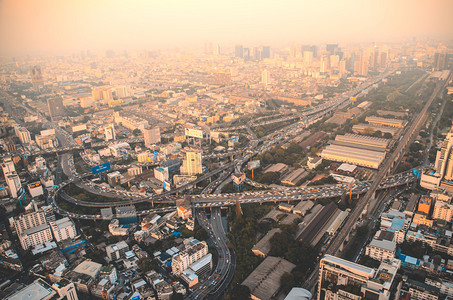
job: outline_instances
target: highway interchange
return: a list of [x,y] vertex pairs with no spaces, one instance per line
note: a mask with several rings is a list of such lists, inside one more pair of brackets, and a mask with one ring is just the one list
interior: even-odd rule
[[[76,173],[72,164],[72,156],[68,153],[63,154],[61,159],[63,172],[68,176],[68,180],[58,185],[56,189],[49,193],[50,202],[59,213],[82,219],[101,219],[101,215],[82,215],[64,211],[56,205],[56,195],[60,194],[66,200],[76,204],[94,207],[106,207],[145,202],[165,202],[171,204],[177,197],[172,195],[182,192],[186,189],[195,186],[198,182],[215,177],[202,194],[197,196],[192,196],[192,206],[200,223],[208,232],[219,254],[219,258],[215,270],[190,294],[190,299],[209,298],[220,295],[229,284],[234,273],[234,255],[228,247],[225,231],[221,218],[221,207],[235,204],[237,199],[240,203],[254,203],[273,202],[338,197],[348,192],[346,185],[338,185],[307,188],[270,189],[265,191],[224,195],[220,194],[221,187],[229,181],[231,173],[241,171],[248,160],[257,154],[265,152],[277,143],[289,140],[309,125],[314,123],[338,109],[350,104],[350,98],[359,94],[365,89],[382,80],[397,70],[391,70],[375,79],[364,82],[361,86],[326,104],[307,110],[301,114],[298,121],[261,139],[252,139],[240,156],[216,170],[202,175],[194,182],[189,183],[184,186],[162,194],[145,197],[139,194],[118,195],[116,192],[100,190]],[[388,188],[407,184],[415,180],[413,175],[409,173],[400,174],[384,179],[390,173],[389,168],[394,166],[394,161],[399,158],[406,146],[407,142],[418,127],[419,123],[417,118],[413,123],[416,127],[407,132],[397,149],[386,162],[385,166],[381,169],[377,178],[374,182],[355,182],[352,192],[354,195],[365,194],[365,197],[360,198],[359,204],[348,219],[349,223],[355,223],[357,211],[361,213],[364,207],[376,190],[380,188]],[[79,187],[110,197],[119,197],[129,201],[98,203],[88,203],[77,200],[61,192],[62,188],[70,183],[76,183]],[[66,134],[55,126],[57,137],[63,147],[70,147],[72,142],[70,136]],[[164,212],[173,210],[177,207],[171,205],[167,207],[137,212],[142,215],[152,212]],[[348,235],[352,228],[341,228],[339,236]],[[205,213],[208,207],[211,211],[210,219]],[[222,128],[221,130],[235,130],[238,128]],[[250,127],[244,126],[250,135]],[[332,246],[326,251],[332,251]],[[337,238],[335,243],[341,239]]]

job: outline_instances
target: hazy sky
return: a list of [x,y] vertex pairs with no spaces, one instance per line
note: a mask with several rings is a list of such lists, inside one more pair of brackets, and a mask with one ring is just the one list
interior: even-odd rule
[[202,46],[206,40],[223,45],[240,43],[252,45],[266,44],[273,46],[288,45],[292,43],[303,43],[396,41],[415,36],[448,39],[453,38],[453,0],[297,0],[293,1],[243,0],[161,0],[157,1],[149,0],[0,0],[0,49],[1,53],[16,54],[40,51],[77,51],[81,49],[130,49],[147,47],[156,48],[194,46]]

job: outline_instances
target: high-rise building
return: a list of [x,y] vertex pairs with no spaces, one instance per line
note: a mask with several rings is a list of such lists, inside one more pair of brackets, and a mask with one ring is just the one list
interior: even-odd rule
[[161,142],[160,129],[159,127],[146,127],[143,131],[144,137],[145,147],[149,147],[148,148],[153,145],[157,144]]
[[5,175],[5,179],[9,189],[11,197],[14,198],[18,198],[19,195],[20,197],[22,185],[21,184],[20,179],[16,172],[12,172]]
[[261,80],[262,84],[267,85],[269,85],[271,82],[270,72],[267,70],[263,70],[261,74]]
[[194,148],[187,148],[189,149],[185,149],[186,156],[184,160],[183,161],[181,168],[181,174],[184,175],[195,175],[202,174],[202,151],[198,149]]
[[77,235],[75,226],[73,222],[67,217],[63,218],[50,223],[52,230],[52,231],[56,241],[59,242],[68,239],[72,239]]
[[329,60],[330,58],[330,64],[331,68],[338,68],[339,66],[340,59],[339,55],[330,55]]
[[263,46],[262,49],[261,53],[262,57],[262,59],[269,58],[270,58],[270,47],[268,46]]
[[33,88],[37,89],[43,84],[43,80],[41,68],[40,66],[33,66],[31,69],[31,73]]
[[108,141],[112,140],[116,140],[116,136],[115,131],[114,124],[110,124],[106,126],[105,126],[104,130],[105,140]]
[[172,264],[172,273],[177,276],[181,275],[182,272],[189,268],[188,267],[208,254],[208,247],[205,241],[200,242],[196,240],[193,240],[186,245],[186,249],[180,253],[173,257]]
[[65,116],[65,113],[63,103],[61,96],[54,96],[56,97],[48,98],[47,101],[48,107],[48,111],[52,121],[58,120],[61,117]]
[[17,135],[22,144],[28,144],[31,142],[31,138],[30,133],[25,127],[18,127],[16,131],[16,135]]
[[2,170],[4,175],[7,175],[5,174],[13,172],[17,171],[15,169],[14,162],[13,162],[11,157],[5,157],[2,164]]
[[14,223],[15,229],[18,234],[23,232],[28,229],[45,224],[47,224],[46,218],[43,210],[39,210],[37,211],[36,211],[21,215],[14,218]]
[[242,58],[244,57],[244,49],[242,45],[236,45],[235,48],[235,57]]
[[313,59],[313,52],[309,51],[305,51],[303,52],[304,60],[304,65],[308,67],[312,65]]
[[442,177],[447,173],[452,173],[453,171],[452,170],[448,170],[447,165],[451,165],[448,167],[453,168],[453,164],[450,164],[451,159],[449,159],[452,154],[453,140],[453,126],[449,132],[448,132],[446,137],[442,143],[441,149],[439,150],[438,151],[436,156],[435,167],[436,173],[438,173],[440,177]]
[[17,174],[15,168],[14,163],[11,158],[12,157],[7,157],[3,160],[2,167],[2,168],[6,183],[7,183],[10,194],[12,198],[17,198],[23,194],[23,191],[19,176]]
[[398,270],[400,266],[400,261],[396,259],[383,260],[378,269],[371,268],[330,255],[326,255],[320,262],[318,290],[317,299],[369,299],[386,300],[391,298],[391,291],[397,283],[395,279]]
[[448,54],[445,49],[444,51],[436,52],[434,55],[434,59],[433,68],[436,70],[443,70],[448,68]]
[[336,54],[336,53],[338,50],[338,44],[327,44],[326,47],[326,51],[327,51],[332,55]]
[[329,60],[328,62],[329,58],[327,56],[323,55],[322,57],[321,55],[320,62],[320,71],[321,73],[325,73],[328,72],[329,68]]

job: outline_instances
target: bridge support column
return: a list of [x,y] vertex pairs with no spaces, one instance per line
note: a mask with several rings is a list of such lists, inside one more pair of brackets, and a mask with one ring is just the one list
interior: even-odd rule
[[349,242],[350,236],[349,232],[345,239],[345,242]]
[[341,243],[339,247],[339,251],[342,252],[343,250],[343,244],[345,243]]

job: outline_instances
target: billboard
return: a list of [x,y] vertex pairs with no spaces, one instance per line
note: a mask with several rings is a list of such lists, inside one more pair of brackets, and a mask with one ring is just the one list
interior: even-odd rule
[[248,162],[247,166],[249,170],[251,170],[256,169],[260,167],[260,160],[256,160]]
[[171,190],[170,183],[166,181],[163,181],[163,187],[165,190],[170,191]]
[[203,131],[198,129],[191,128],[187,128],[186,126],[185,131],[185,135],[189,137],[199,138],[203,138]]
[[106,171],[111,169],[111,167],[110,162],[109,162],[93,167],[92,169],[92,173],[95,174],[102,173],[100,172]]
[[242,184],[242,183],[245,179],[246,178],[245,173],[240,173],[242,174],[234,174],[231,176],[234,183],[238,185]]

